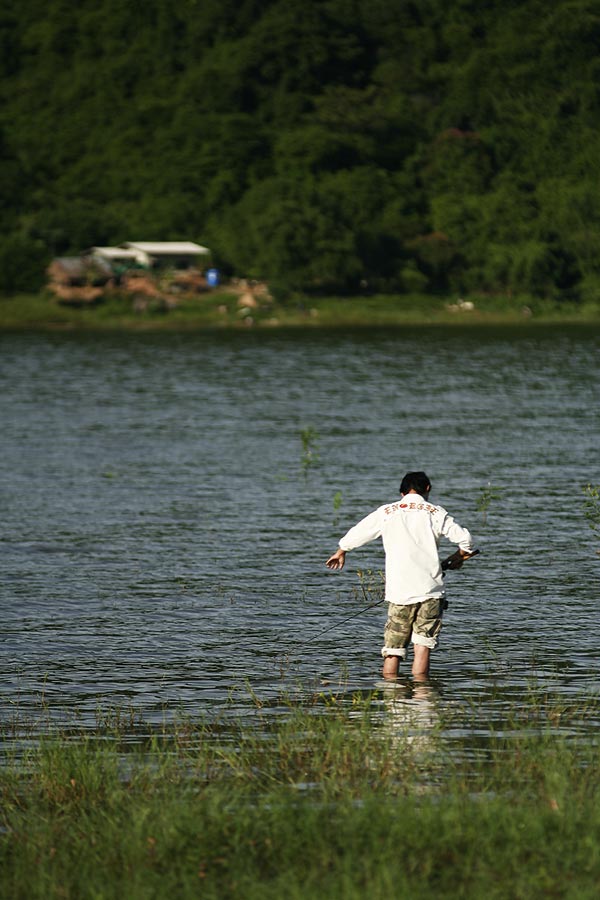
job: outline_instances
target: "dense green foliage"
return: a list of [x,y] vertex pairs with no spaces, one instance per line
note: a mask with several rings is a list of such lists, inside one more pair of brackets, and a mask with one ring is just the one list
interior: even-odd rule
[[600,162],[600,10],[594,0],[485,0],[260,0],[151,0],[147,2],[12,0],[0,14],[1,117],[0,122],[1,285],[9,292],[28,288],[42,272],[44,258],[123,240],[196,239],[212,248],[224,270],[305,291],[436,291],[520,293],[594,302],[600,293],[600,205],[595,184]]

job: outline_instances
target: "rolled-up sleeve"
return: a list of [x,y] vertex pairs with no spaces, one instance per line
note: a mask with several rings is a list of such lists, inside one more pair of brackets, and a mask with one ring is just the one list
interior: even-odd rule
[[339,547],[345,551],[350,551],[380,537],[382,533],[381,524],[382,519],[380,510],[375,510],[352,527],[339,541]]

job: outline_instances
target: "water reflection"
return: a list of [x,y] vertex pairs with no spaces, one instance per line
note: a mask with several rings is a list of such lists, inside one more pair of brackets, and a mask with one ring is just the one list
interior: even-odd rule
[[411,677],[399,677],[395,679],[381,680],[377,685],[380,692],[385,710],[383,732],[385,739],[389,740],[392,746],[402,749],[408,745],[414,752],[422,753],[435,750],[439,745],[439,735],[437,731],[440,721],[440,713],[439,706],[440,692],[433,682],[426,678]]

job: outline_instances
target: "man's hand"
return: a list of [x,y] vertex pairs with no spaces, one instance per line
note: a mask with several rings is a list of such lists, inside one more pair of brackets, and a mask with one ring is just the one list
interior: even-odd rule
[[462,567],[464,561],[479,552],[478,550],[472,551],[464,551],[459,548],[457,551],[442,561],[442,571],[458,569]]
[[344,568],[345,558],[346,552],[340,548],[326,561],[326,566],[330,569],[340,570]]

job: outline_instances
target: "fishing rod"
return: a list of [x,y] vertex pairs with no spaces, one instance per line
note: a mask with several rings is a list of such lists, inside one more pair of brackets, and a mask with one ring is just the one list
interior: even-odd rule
[[[329,626],[307,640],[301,646],[312,642],[321,636],[334,629],[340,627],[367,611],[381,605],[385,602],[385,598],[384,598],[363,608],[344,619]],[[460,558],[453,554],[441,562],[442,573],[444,577],[447,570],[457,568],[461,565],[465,561],[480,553],[480,549],[476,549],[467,556]],[[361,588],[365,599],[367,597],[364,586],[361,580]],[[453,566],[452,562],[460,562],[459,566]]]
[[[463,562],[479,554],[481,550],[475,549],[470,552],[468,556],[457,556],[453,554],[442,561],[441,566],[442,572],[444,576],[448,569],[452,570],[461,567]],[[458,563],[458,565],[453,565],[453,563]]]

